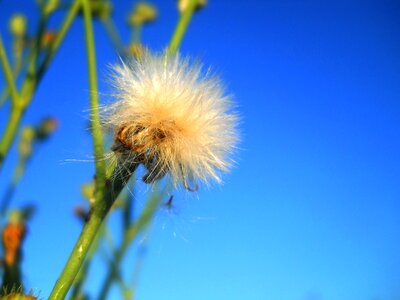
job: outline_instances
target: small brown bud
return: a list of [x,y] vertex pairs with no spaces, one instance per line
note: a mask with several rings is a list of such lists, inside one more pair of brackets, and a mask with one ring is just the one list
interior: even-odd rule
[[58,120],[52,117],[47,117],[43,119],[36,130],[36,138],[39,140],[44,140],[48,138],[57,128],[58,126]]
[[57,36],[57,33],[54,31],[49,31],[45,32],[42,38],[41,45],[42,48],[45,49],[51,46],[52,44],[55,40]]

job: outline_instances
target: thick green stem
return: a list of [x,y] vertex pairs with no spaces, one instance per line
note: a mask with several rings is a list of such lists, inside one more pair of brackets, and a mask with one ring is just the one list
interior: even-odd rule
[[[15,72],[14,75],[14,80],[18,80],[17,79],[20,74],[22,70],[26,68],[29,61],[30,61],[30,57],[25,55],[23,59],[22,64]],[[5,104],[10,95],[10,91],[7,85],[2,91],[0,97],[0,108]]]
[[71,290],[70,300],[75,300],[80,299],[80,298],[83,294],[83,288],[86,280],[90,265],[91,262],[101,243],[101,238],[104,233],[102,233],[106,231],[106,223],[103,222],[103,224],[100,228],[94,241],[93,241],[89,251],[88,252],[86,259],[83,264],[74,281],[73,286]]
[[67,262],[48,299],[51,300],[59,300],[64,299],[83,263],[86,255],[101,226],[109,211],[121,191],[135,170],[137,166],[136,164],[120,164],[114,171],[114,173],[107,182],[107,189],[105,190],[105,194],[101,201],[96,200],[94,204],[88,221],[85,225],[81,233],[79,238],[74,247]]
[[179,48],[183,38],[196,7],[198,0],[189,0],[189,3],[185,10],[182,14],[177,25],[174,33],[169,45],[168,50],[168,55],[173,55],[176,53]]
[[[36,77],[35,75],[37,58],[39,54],[39,49],[36,44],[33,50],[27,73],[26,79],[22,87],[20,95],[13,96],[13,94],[18,92],[12,90],[16,89],[9,80],[13,80],[12,77],[7,80],[12,102],[11,113],[10,118],[7,124],[0,143],[0,169],[5,158],[14,140],[20,125],[21,120],[26,107],[28,106],[32,98],[34,91],[36,87]],[[39,27],[37,36],[41,36],[46,22],[43,16],[41,14]],[[7,76],[13,76],[12,73]],[[1,45],[1,38],[0,43]]]
[[49,300],[64,299],[77,274],[94,239],[108,211],[107,208],[103,210],[99,210],[93,211],[88,221],[85,225],[81,233],[79,238],[74,247],[67,262],[67,263],[55,285],[51,294],[49,297]]
[[141,40],[142,26],[143,28],[142,24],[137,24],[139,25],[134,26],[132,30],[131,41],[132,44],[140,44],[141,42]]

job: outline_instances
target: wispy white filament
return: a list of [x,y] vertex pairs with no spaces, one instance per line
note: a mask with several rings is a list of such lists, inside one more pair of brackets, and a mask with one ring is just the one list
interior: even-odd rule
[[[231,98],[225,94],[218,78],[212,76],[204,72],[199,64],[192,65],[190,60],[177,55],[167,58],[165,54],[153,55],[145,52],[139,59],[135,59],[113,66],[112,81],[115,87],[115,102],[105,108],[105,124],[112,128],[116,131],[123,126],[130,126],[134,128],[140,128],[140,133],[128,136],[127,143],[137,145],[135,155],[142,155],[156,157],[158,169],[165,173],[169,173],[175,183],[193,181],[201,181],[207,183],[213,180],[220,182],[220,173],[228,171],[232,163],[230,156],[238,139],[236,127],[237,121],[237,115],[232,112]],[[158,137],[162,131],[162,138]]]

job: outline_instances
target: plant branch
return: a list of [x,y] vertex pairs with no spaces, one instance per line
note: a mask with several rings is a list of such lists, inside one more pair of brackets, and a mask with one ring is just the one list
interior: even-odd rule
[[87,0],[82,0],[84,20],[85,34],[86,45],[87,51],[88,69],[89,77],[90,95],[91,123],[94,151],[96,172],[96,178],[95,197],[96,201],[101,201],[105,188],[106,174],[104,156],[104,152],[103,135],[100,122],[98,93],[97,76],[97,69],[95,45],[93,30],[93,25],[91,13],[90,2]]
[[106,168],[104,160],[103,136],[101,130],[97,89],[96,59],[92,20],[90,4],[89,0],[82,0],[87,51],[89,74],[89,81],[91,93],[90,98],[93,143],[96,162],[96,174],[95,199],[88,222],[85,225],[78,240],[75,245],[65,266],[51,293],[49,300],[64,299],[83,263],[87,253],[101,226],[115,200],[127,182],[137,166],[136,164],[126,165],[118,165],[114,171],[114,181],[107,180],[108,186],[106,186]]
[[125,164],[124,165],[120,164],[115,168],[114,172],[107,181],[107,189],[105,189],[105,194],[101,201],[96,201],[93,205],[89,218],[82,231],[59,278],[56,283],[48,299],[51,300],[59,300],[64,299],[83,263],[86,255],[102,224],[113,204],[133,173],[136,169],[137,165],[133,163],[129,165]]
[[0,142],[0,170],[1,170],[4,160],[10,148],[20,124],[23,112],[23,109],[13,106],[12,107],[11,113],[9,118],[4,132],[2,138]]
[[109,37],[110,37],[112,43],[120,55],[124,54],[124,46],[120,36],[116,27],[111,17],[107,17],[107,18],[101,20]]
[[3,42],[2,36],[0,34],[0,58],[3,71],[7,84],[13,104],[16,105],[19,101],[19,96],[17,88],[14,79],[13,73],[8,60]]
[[179,48],[186,31],[191,19],[196,7],[198,0],[189,0],[189,3],[185,10],[182,14],[179,20],[174,33],[170,42],[168,49],[168,55],[173,55],[176,53]]
[[59,49],[67,33],[81,6],[81,0],[75,0],[70,8],[66,17],[63,22],[61,27],[56,36],[55,41],[51,45],[42,62],[38,68],[36,75],[39,83],[45,71]]
[[[21,120],[26,108],[30,103],[34,92],[44,73],[55,54],[58,50],[77,13],[80,6],[80,0],[75,0],[62,24],[60,31],[54,43],[51,47],[42,64],[36,70],[36,61],[38,57],[38,53],[39,49],[34,49],[29,57],[30,60],[26,77],[21,90],[20,100],[17,104],[12,106],[11,110],[11,114],[0,142],[0,170],[7,154],[15,138],[15,136],[20,125]],[[46,17],[42,15],[37,35],[41,37],[41,32],[43,31]]]

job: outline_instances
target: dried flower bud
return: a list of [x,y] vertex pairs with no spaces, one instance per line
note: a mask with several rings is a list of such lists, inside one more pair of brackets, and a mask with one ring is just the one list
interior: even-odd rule
[[[192,0],[178,0],[178,8],[181,14],[182,13],[187,9],[189,2]],[[199,10],[203,8],[207,3],[207,0],[194,0],[197,1],[195,8],[195,10]]]
[[9,25],[9,29],[12,35],[13,35],[16,37],[24,37],[26,33],[27,22],[26,17],[22,14],[14,14],[10,20]]
[[136,58],[140,58],[143,55],[144,49],[142,45],[138,43],[133,43],[129,45],[128,50],[128,54],[131,55]]
[[50,47],[55,40],[57,36],[57,33],[54,31],[46,31],[43,35],[41,43],[41,47],[44,49]]
[[41,141],[45,140],[46,139],[56,130],[58,126],[58,120],[52,117],[47,117],[43,119],[39,125],[36,130],[36,138]]
[[4,261],[8,266],[12,266],[15,262],[18,256],[21,245],[25,235],[25,225],[18,223],[8,223],[5,227],[3,231],[2,238],[5,255]]
[[140,25],[154,21],[156,18],[158,13],[156,8],[154,6],[144,2],[143,2],[136,4],[131,14],[129,15],[128,20],[128,24],[133,27],[140,26]]
[[89,211],[82,206],[79,205],[74,208],[74,213],[78,218],[84,222],[87,222],[89,218]]

